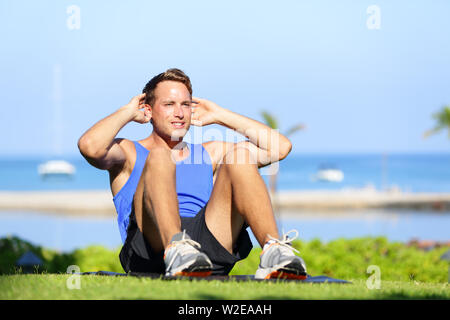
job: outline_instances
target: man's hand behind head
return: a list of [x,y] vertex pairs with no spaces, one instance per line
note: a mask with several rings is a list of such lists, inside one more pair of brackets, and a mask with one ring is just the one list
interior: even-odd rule
[[224,109],[215,103],[211,101],[204,99],[193,97],[192,100],[193,103],[192,108],[193,109],[192,114],[191,123],[196,126],[206,126],[212,124],[218,124],[220,121],[221,113]]
[[128,104],[123,107],[133,112],[134,118],[133,116],[133,121],[143,124],[149,122],[151,118],[151,112],[150,105],[144,103],[145,97],[145,93],[144,93],[133,97]]

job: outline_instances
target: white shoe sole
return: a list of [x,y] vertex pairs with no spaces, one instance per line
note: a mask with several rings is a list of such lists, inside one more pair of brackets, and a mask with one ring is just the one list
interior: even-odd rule
[[283,264],[279,264],[271,268],[258,268],[255,274],[255,279],[288,279],[305,280],[307,277],[306,268],[298,259],[293,261],[287,261]]

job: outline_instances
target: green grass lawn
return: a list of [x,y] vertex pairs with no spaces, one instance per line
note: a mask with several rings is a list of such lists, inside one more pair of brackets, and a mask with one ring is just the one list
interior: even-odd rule
[[[105,271],[124,272],[118,259],[119,249],[112,250],[99,246],[92,246],[65,253],[61,253],[34,245],[15,237],[0,239],[0,299],[165,299],[169,300],[198,299],[345,299],[450,299],[450,288],[448,283],[449,263],[440,258],[449,248],[441,247],[426,251],[397,242],[390,242],[384,238],[339,239],[326,243],[316,240],[308,241],[294,241],[293,244],[299,251],[306,263],[309,274],[313,276],[325,275],[330,277],[352,281],[352,284],[271,283],[251,282],[190,281],[186,280],[166,281],[147,278],[95,276],[81,276],[81,290],[71,290],[66,287],[66,282],[69,276],[66,272],[68,266],[77,265],[81,272],[105,270]],[[15,266],[15,262],[25,251],[32,251],[43,260],[44,264],[40,270],[41,274],[21,275]],[[230,274],[254,274],[259,263],[260,248],[254,248],[248,258],[236,264]],[[366,281],[374,276],[373,266],[378,269],[381,282],[381,289],[369,289],[366,285]]]
[[236,300],[247,299],[251,300],[278,299],[284,300],[299,299],[450,299],[450,285],[446,283],[422,283],[414,281],[381,281],[380,289],[368,289],[365,280],[352,280],[353,284],[318,284],[284,283],[235,282],[174,280],[168,281],[145,278],[127,277],[81,276],[80,289],[68,289],[66,285],[69,275],[40,274],[29,275],[6,275],[0,276],[0,299],[95,299],[160,299],[165,300],[204,299],[209,300],[213,299]]

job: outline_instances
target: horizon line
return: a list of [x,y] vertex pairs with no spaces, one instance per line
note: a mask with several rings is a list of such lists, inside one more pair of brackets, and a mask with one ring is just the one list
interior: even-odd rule
[[[347,150],[341,151],[300,151],[292,152],[287,156],[292,155],[409,155],[450,155],[450,148],[448,151],[436,150],[411,150],[389,151],[372,150],[370,151],[351,151]],[[33,158],[50,158],[52,159],[63,158],[61,159],[68,158],[83,157],[80,153],[65,153],[60,154],[46,153],[7,153],[1,154],[0,152],[0,158],[24,158],[28,157]]]

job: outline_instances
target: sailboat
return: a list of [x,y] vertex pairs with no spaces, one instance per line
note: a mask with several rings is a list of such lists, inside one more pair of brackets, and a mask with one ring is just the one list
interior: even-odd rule
[[[61,68],[59,64],[55,64],[53,70],[53,90],[54,114],[53,123],[54,133],[53,137],[54,139],[53,144],[54,154],[62,154],[62,118],[61,114],[62,110],[61,105],[62,98],[61,79]],[[75,166],[67,161],[59,159],[52,159],[42,164],[38,165],[38,172],[42,179],[51,176],[65,176],[70,177],[74,175],[76,171]]]
[[65,175],[69,176],[73,175],[76,171],[75,167],[70,163],[68,161],[62,160],[50,160],[38,166],[38,172],[40,176],[44,178],[44,177],[54,175]]
[[322,164],[319,168],[314,178],[319,181],[332,182],[339,182],[343,181],[344,177],[344,175],[342,171],[336,167],[332,165],[326,164]]

